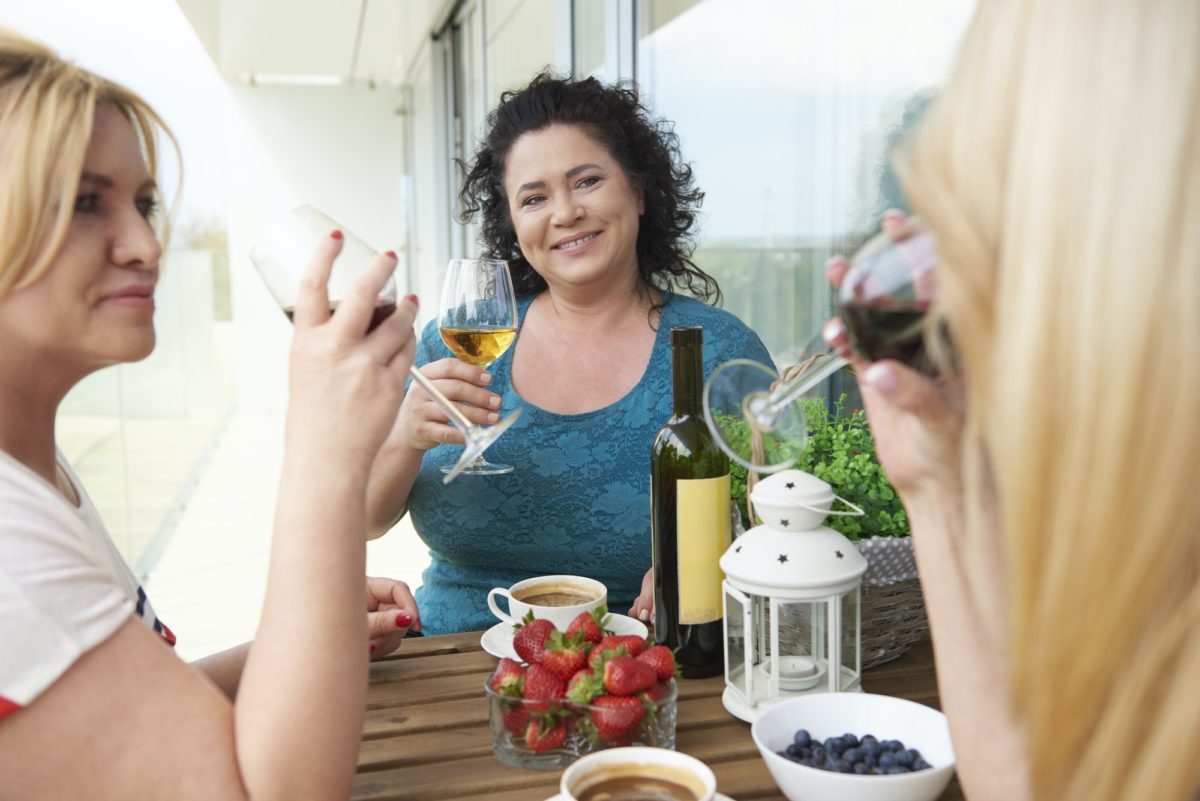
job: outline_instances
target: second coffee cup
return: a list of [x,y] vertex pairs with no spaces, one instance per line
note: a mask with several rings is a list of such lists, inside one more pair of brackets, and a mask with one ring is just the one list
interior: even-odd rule
[[[489,591],[487,599],[488,605],[493,614],[502,621],[514,623],[523,619],[529,611],[533,611],[534,618],[549,620],[562,631],[582,612],[591,611],[607,603],[607,588],[603,583],[586,577],[570,575],[549,575],[531,578],[518,582],[507,588],[494,588]],[[502,610],[496,601],[501,596],[507,599],[508,611]]]

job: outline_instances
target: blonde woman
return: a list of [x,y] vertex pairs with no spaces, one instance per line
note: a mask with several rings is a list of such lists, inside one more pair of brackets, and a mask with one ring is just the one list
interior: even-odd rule
[[393,648],[417,612],[405,587],[397,582],[364,582],[365,485],[371,461],[397,413],[414,347],[412,302],[369,335],[364,335],[377,292],[395,264],[384,255],[331,320],[324,286],[341,241],[334,231],[313,256],[295,317],[285,458],[264,612],[256,642],[189,667],[171,649],[172,637],[116,551],[76,475],[54,444],[55,413],[64,395],[87,374],[107,365],[144,359],[154,347],[154,291],[161,252],[156,232],[155,135],[162,123],[146,103],[126,90],[64,62],[44,48],[0,31],[0,799],[131,799],[346,798],[355,768],[365,700],[369,629],[364,623],[364,594],[373,609],[376,641]]
[[[898,165],[907,194],[939,242],[939,313],[957,350],[958,378],[933,383],[893,362],[859,363],[860,382],[885,465],[908,507],[931,622],[943,706],[950,719],[962,785],[971,801],[1182,801],[1200,797],[1200,707],[1195,700],[1200,678],[1200,429],[1200,6],[1193,0],[982,0],[952,79]],[[833,320],[825,332],[829,343],[845,348],[845,327]]]

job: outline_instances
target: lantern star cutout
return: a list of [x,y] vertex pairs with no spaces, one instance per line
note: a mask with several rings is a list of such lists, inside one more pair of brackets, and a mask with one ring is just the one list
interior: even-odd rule
[[739,554],[742,549],[742,545],[741,547],[740,545],[736,547],[735,552]]
[[785,485],[787,489],[794,489],[795,485],[795,483],[793,482],[789,482]]
[[786,554],[782,554],[778,557],[778,561],[782,564],[788,562],[788,558]]
[[840,550],[836,550],[835,552],[836,558],[840,559],[844,559],[844,555]]
[[783,519],[779,522],[781,522],[782,527],[788,527],[790,523],[788,519]]

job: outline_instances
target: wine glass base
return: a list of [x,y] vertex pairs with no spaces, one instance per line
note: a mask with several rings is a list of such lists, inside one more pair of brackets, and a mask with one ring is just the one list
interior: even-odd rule
[[[485,462],[482,464],[472,464],[459,470],[457,474],[464,475],[496,475],[509,473],[514,471],[514,466]],[[444,473],[449,473],[455,468],[448,466],[443,466],[439,469]]]
[[702,400],[705,419],[718,445],[733,461],[757,473],[767,474],[777,472],[792,466],[803,452],[807,441],[807,430],[802,408],[796,403],[787,405],[764,421],[760,418],[767,400],[780,376],[772,369],[755,361],[740,359],[721,364],[705,384]]
[[441,471],[446,474],[443,479],[443,484],[448,484],[461,474],[480,475],[502,474],[512,472],[514,468],[506,465],[492,465],[482,459],[483,452],[504,433],[520,416],[522,410],[518,408],[512,413],[493,426],[487,427],[472,427],[467,433],[467,443],[457,462],[451,467],[440,467]]

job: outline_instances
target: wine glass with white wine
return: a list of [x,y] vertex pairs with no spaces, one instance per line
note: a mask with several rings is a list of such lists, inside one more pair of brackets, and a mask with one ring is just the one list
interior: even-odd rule
[[[440,335],[447,346],[459,360],[485,369],[502,356],[512,345],[516,337],[517,313],[515,294],[507,261],[493,259],[454,259],[449,262],[443,284],[438,323]],[[481,453],[460,471],[469,475],[492,475],[513,472],[513,466],[486,462]],[[508,426],[521,412],[519,408],[498,425]]]
[[[327,287],[331,310],[335,312],[340,300],[353,285],[357,276],[366,269],[376,252],[367,244],[317,209],[305,205],[293,209],[270,225],[255,244],[250,254],[251,260],[277,303],[291,321],[303,272],[319,238],[329,236],[334,230],[342,232],[343,243],[341,252],[334,264]],[[446,412],[450,421],[464,432],[467,447],[454,466],[446,468],[443,482],[447,484],[477,459],[517,419],[515,414],[491,427],[476,426],[422,374],[414,367],[409,370],[411,376]],[[372,330],[396,310],[396,284],[390,277],[380,292],[368,330]]]
[[[868,360],[894,359],[932,376],[937,369],[926,347],[930,332],[926,331],[925,316],[934,299],[937,251],[933,236],[917,217],[912,217],[871,239],[855,254],[850,269],[838,288],[838,313],[846,326],[851,348]],[[749,360],[736,360],[720,365],[706,383],[702,399],[705,418],[720,447],[736,462],[758,473],[775,473],[793,465],[807,445],[807,424],[800,399],[849,362],[833,352],[816,356],[781,377],[768,367]]]

